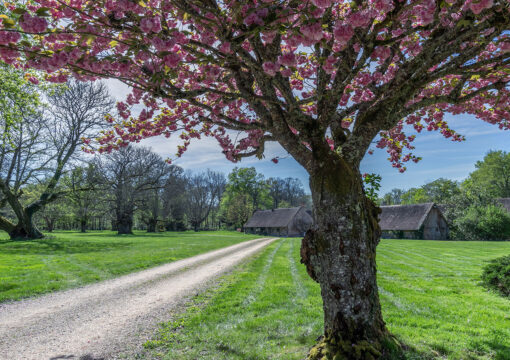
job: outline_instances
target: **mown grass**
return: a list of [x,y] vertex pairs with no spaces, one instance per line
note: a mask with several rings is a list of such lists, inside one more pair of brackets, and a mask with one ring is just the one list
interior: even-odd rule
[[[510,301],[484,289],[479,283],[481,271],[487,260],[510,253],[510,243],[413,241],[407,240],[383,240],[378,249],[378,278],[384,316],[389,328],[406,346],[406,352],[390,357],[396,359],[485,359],[510,360]],[[194,298],[190,308],[171,322],[163,324],[157,335],[145,344],[146,352],[142,357],[164,359],[241,359],[245,360],[268,359],[302,359],[321,333],[322,325],[321,302],[318,285],[309,279],[304,268],[299,262],[299,239],[283,239],[273,244],[251,262],[245,265],[238,271],[224,278],[220,286]]]
[[6,235],[0,234],[0,301],[13,300],[57,290],[73,287],[118,276],[135,271],[170,262],[258,237],[251,235],[246,235],[235,232],[178,232],[156,233],[135,232],[135,235],[126,235],[118,236],[113,232],[105,231],[103,232],[89,232],[84,234],[72,232],[57,232],[44,239],[29,241],[12,241],[6,238]]

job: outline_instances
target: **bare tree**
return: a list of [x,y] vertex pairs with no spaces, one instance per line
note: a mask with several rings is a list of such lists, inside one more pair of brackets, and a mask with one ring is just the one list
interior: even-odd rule
[[[45,206],[62,195],[57,186],[68,165],[73,157],[77,157],[78,150],[86,137],[94,137],[105,124],[104,117],[113,107],[114,101],[109,95],[105,85],[101,83],[86,83],[73,81],[68,83],[65,90],[48,95],[48,109],[34,114],[21,111],[21,117],[16,126],[10,126],[8,136],[4,136],[0,145],[0,187],[3,205],[8,204],[17,220],[13,221],[4,217],[0,217],[0,229],[7,231],[11,238],[26,238],[31,239],[44,237],[33,222],[33,215]],[[44,176],[47,182],[44,190],[36,201],[24,206],[20,200],[24,185],[38,181]],[[0,115],[0,125],[5,129],[10,125]]]
[[114,215],[115,224],[118,234],[132,234],[133,218],[135,212],[146,202],[145,197],[148,192],[162,188],[165,180],[169,173],[169,166],[160,156],[153,152],[149,148],[129,146],[104,156],[98,156],[95,161],[95,165],[100,173],[101,178],[100,182],[110,193],[107,198],[111,201]]
[[226,182],[225,175],[219,172],[208,170],[205,172],[189,176],[188,175],[187,184],[186,199],[188,219],[194,230],[198,231],[201,225],[207,218],[213,208],[218,206],[222,195],[226,186]]
[[[159,186],[150,189],[144,192],[142,196],[142,200],[139,206],[142,221],[147,225],[147,232],[155,232],[157,227],[158,222],[163,220],[164,213],[164,195],[170,195],[165,190],[169,189],[168,185],[176,182],[175,179],[181,177],[182,171],[180,167],[169,165],[167,168],[167,173],[161,180]],[[170,196],[179,196],[180,195],[175,193]]]

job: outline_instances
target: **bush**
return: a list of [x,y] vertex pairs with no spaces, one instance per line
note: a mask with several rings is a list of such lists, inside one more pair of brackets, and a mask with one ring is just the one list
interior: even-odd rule
[[482,277],[482,283],[486,288],[490,289],[495,290],[505,297],[510,297],[510,256],[506,256],[492,260],[483,270]]
[[455,237],[462,238],[466,240],[505,240],[510,239],[510,215],[507,210],[498,205],[492,205],[482,206],[473,205],[469,207],[465,213],[461,216],[454,220],[454,227],[457,233]]

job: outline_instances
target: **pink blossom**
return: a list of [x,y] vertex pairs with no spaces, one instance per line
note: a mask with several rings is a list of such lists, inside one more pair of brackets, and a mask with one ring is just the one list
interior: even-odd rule
[[292,70],[288,68],[281,70],[280,72],[282,76],[286,77],[290,77],[292,74]]
[[27,11],[23,16],[20,22],[20,25],[25,32],[34,33],[41,33],[45,31],[48,25],[48,22],[44,18],[36,16],[31,16]]
[[347,43],[352,37],[354,35],[354,31],[352,27],[350,25],[338,24],[337,24],[334,29],[334,35],[336,40],[343,44]]
[[482,12],[483,10],[491,8],[493,5],[493,0],[477,0],[479,1],[475,1],[471,2],[470,7],[470,9],[474,12],[472,13],[478,14]]
[[265,73],[271,76],[275,76],[277,71],[279,70],[279,65],[272,62],[264,62],[262,66]]
[[364,27],[370,24],[371,23],[371,19],[366,13],[362,12],[358,12],[352,13],[348,18],[348,22],[354,27]]
[[319,41],[323,38],[322,25],[318,22],[315,23],[310,25],[305,25],[300,28],[301,32],[305,37],[309,39],[315,43]]
[[319,8],[329,8],[327,7],[331,6],[332,1],[330,0],[311,0],[312,4]]
[[278,57],[278,62],[282,65],[290,67],[296,66],[297,62],[296,63],[296,58],[294,54],[295,53],[289,52]]
[[155,16],[153,17],[144,17],[140,22],[140,28],[143,32],[148,33],[152,32],[157,33],[161,32],[162,29],[161,24],[161,20],[159,16]]
[[384,60],[390,56],[391,55],[391,51],[389,47],[383,46],[377,46],[371,56],[373,59],[377,59]]
[[171,68],[173,68],[177,66],[180,63],[181,59],[180,55],[176,53],[171,53],[167,55],[164,58],[165,65],[166,65]]
[[35,85],[39,84],[39,80],[35,77],[33,76],[29,76],[27,80],[31,82],[31,83]]
[[21,39],[21,35],[20,34],[16,32],[6,31],[0,31],[0,45],[7,45],[10,43],[16,43]]

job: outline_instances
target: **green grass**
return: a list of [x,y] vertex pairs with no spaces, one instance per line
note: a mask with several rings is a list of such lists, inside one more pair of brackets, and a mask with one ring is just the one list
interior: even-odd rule
[[183,232],[153,233],[137,232],[133,235],[118,236],[113,232],[89,232],[84,234],[73,232],[57,232],[44,239],[31,241],[12,241],[7,239],[6,235],[0,234],[0,301],[13,300],[57,290],[73,287],[114,277],[135,271],[189,257],[197,254],[224,247],[258,237],[251,235],[246,235],[235,232]]
[[[481,271],[487,260],[510,253],[510,243],[482,242],[453,242],[394,240],[383,240],[378,249],[378,278],[383,312],[388,328],[409,348],[397,358],[412,359],[483,359],[510,360],[510,301],[486,290],[478,284]],[[321,302],[318,285],[309,279],[304,268],[299,262],[299,239],[284,239],[272,244],[251,262],[246,264],[238,271],[226,277],[218,287],[194,298],[191,307],[171,322],[163,324],[157,335],[145,344],[146,350],[145,357],[169,359],[237,359],[241,360],[272,359],[303,359],[310,347],[321,333],[322,325]]]

